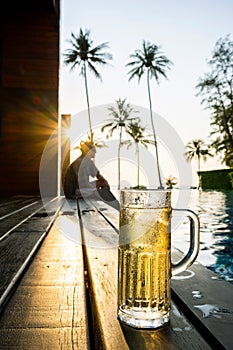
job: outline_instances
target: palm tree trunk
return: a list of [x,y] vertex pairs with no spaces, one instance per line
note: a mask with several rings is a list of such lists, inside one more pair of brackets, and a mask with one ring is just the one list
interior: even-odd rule
[[84,61],[84,73],[85,87],[86,93],[87,105],[88,113],[89,127],[91,140],[93,143],[93,137],[92,126],[91,121],[90,108],[89,99],[88,88],[87,83],[86,66]]
[[198,155],[198,172],[200,172],[200,155]]
[[156,135],[154,124],[153,117],[152,109],[151,96],[150,91],[150,87],[149,80],[150,82],[149,75],[149,69],[147,72],[147,81],[148,91],[149,101],[150,109],[150,113],[152,128],[153,133],[154,137],[155,146],[156,156],[157,169],[159,181],[159,187],[162,188],[163,188],[161,178],[159,163],[158,150],[157,144]]
[[198,160],[198,190],[201,186],[200,185],[200,155],[197,156]]
[[122,127],[120,127],[119,143],[118,148],[118,190],[120,190],[120,180],[121,176],[120,165],[120,151],[121,147],[122,135]]
[[136,141],[136,147],[137,161],[137,186],[139,189],[139,174],[140,170],[139,157],[139,145]]

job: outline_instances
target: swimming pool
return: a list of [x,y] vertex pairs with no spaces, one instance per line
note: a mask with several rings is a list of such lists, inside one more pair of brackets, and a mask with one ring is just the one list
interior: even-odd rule
[[[224,191],[212,190],[199,190],[195,189],[191,190],[179,190],[173,189],[173,196],[179,196],[179,191],[188,191],[189,202],[188,207],[197,213],[200,219],[200,251],[197,260],[199,262],[210,269],[229,282],[233,283],[233,190]],[[172,233],[172,244],[183,252],[186,252],[188,247],[189,238],[187,226],[189,221],[184,219],[182,223]]]

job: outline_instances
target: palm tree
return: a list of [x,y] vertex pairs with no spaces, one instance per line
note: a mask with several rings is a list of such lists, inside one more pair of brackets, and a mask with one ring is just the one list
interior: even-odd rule
[[177,182],[177,178],[173,176],[168,176],[170,177],[166,178],[166,186],[170,189],[172,189],[175,184],[176,186]]
[[131,122],[126,128],[126,133],[131,137],[133,141],[129,140],[124,143],[128,143],[128,147],[132,145],[132,143],[135,143],[136,148],[137,164],[137,188],[139,188],[140,159],[139,152],[139,144],[141,144],[146,148],[147,148],[149,144],[154,144],[154,140],[151,139],[151,136],[154,136],[149,134],[145,135],[145,132],[146,128],[142,126],[141,127],[140,121],[135,121],[137,122]]
[[213,156],[210,151],[208,146],[206,145],[202,139],[196,139],[189,141],[186,146],[186,150],[185,155],[187,161],[192,161],[193,158],[197,158],[198,166],[198,170],[197,168],[198,174],[200,171],[200,163],[201,157],[205,163],[205,160],[206,162],[208,156],[212,157]]
[[96,78],[102,80],[100,73],[97,70],[95,66],[96,64],[105,65],[107,64],[107,60],[112,60],[112,54],[102,51],[108,47],[108,43],[106,42],[99,45],[93,48],[93,42],[90,37],[90,31],[86,29],[85,33],[81,28],[79,34],[75,35],[75,34],[71,32],[71,38],[68,42],[71,44],[71,48],[67,49],[64,55],[64,64],[72,66],[70,70],[74,70],[77,66],[81,68],[80,75],[84,77],[86,95],[87,103],[88,115],[90,135],[92,135],[92,127],[90,111],[89,95],[88,91],[87,78],[87,67],[94,74]]
[[135,77],[137,77],[140,83],[141,78],[146,71],[147,75],[147,85],[149,101],[151,122],[154,139],[154,142],[156,154],[157,169],[160,187],[162,187],[161,177],[159,163],[158,150],[156,136],[152,110],[152,105],[150,87],[150,79],[154,77],[156,81],[159,85],[160,80],[160,76],[167,78],[166,70],[169,69],[172,63],[161,51],[159,46],[143,40],[142,50],[137,50],[129,57],[133,60],[126,65],[133,68],[127,73],[130,74],[129,81]]
[[116,107],[111,107],[107,109],[110,111],[110,116],[114,117],[106,120],[108,121],[101,129],[102,133],[105,129],[109,129],[109,130],[106,136],[107,138],[112,137],[113,133],[117,130],[119,134],[118,155],[118,189],[120,189],[120,151],[122,144],[122,139],[123,129],[126,128],[129,123],[138,119],[134,116],[135,117],[131,117],[132,112],[133,113],[137,113],[139,111],[134,110],[129,103],[126,102],[126,98],[122,99],[120,98],[116,100]]
[[87,138],[85,140],[81,140],[79,145],[74,147],[73,149],[80,149],[80,146],[82,142],[85,142],[92,143],[94,147],[99,148],[107,147],[107,145],[104,140],[99,137],[96,136],[94,132],[87,134]]

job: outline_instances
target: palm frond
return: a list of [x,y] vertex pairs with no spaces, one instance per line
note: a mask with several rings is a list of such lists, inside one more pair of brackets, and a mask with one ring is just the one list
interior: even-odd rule
[[71,38],[69,41],[71,48],[68,48],[64,54],[64,65],[71,65],[71,70],[73,70],[76,66],[81,64],[83,62],[88,62],[88,67],[93,74],[98,78],[100,78],[100,74],[94,65],[95,64],[107,65],[108,61],[112,59],[112,55],[110,53],[103,51],[108,48],[109,48],[108,43],[109,42],[105,42],[93,48],[93,42],[90,37],[90,30],[85,30],[85,33],[81,28],[79,32],[76,36],[72,31],[71,34]]
[[160,49],[160,46],[151,43],[144,40],[142,46],[143,46],[142,50],[135,50],[135,53],[128,57],[133,60],[126,64],[126,67],[134,67],[128,72],[129,76],[129,81],[133,79],[134,77],[138,77],[139,82],[146,70],[150,70],[149,71],[151,79],[153,76],[158,82],[160,76],[167,78],[166,71],[173,63],[164,55]]

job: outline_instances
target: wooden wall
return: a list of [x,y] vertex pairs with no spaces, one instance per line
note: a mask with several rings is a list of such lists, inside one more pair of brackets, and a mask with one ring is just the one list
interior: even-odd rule
[[56,195],[57,191],[57,139],[56,135],[58,115],[59,60],[59,5],[57,1],[55,9],[53,0],[34,0],[31,5],[26,1],[25,6],[15,8],[13,5],[0,15],[0,196],[24,194],[40,194],[39,178],[41,158],[45,151],[48,140],[53,134],[53,141],[52,150],[50,144],[49,157],[48,176],[51,180],[51,185],[48,189],[48,195]]

